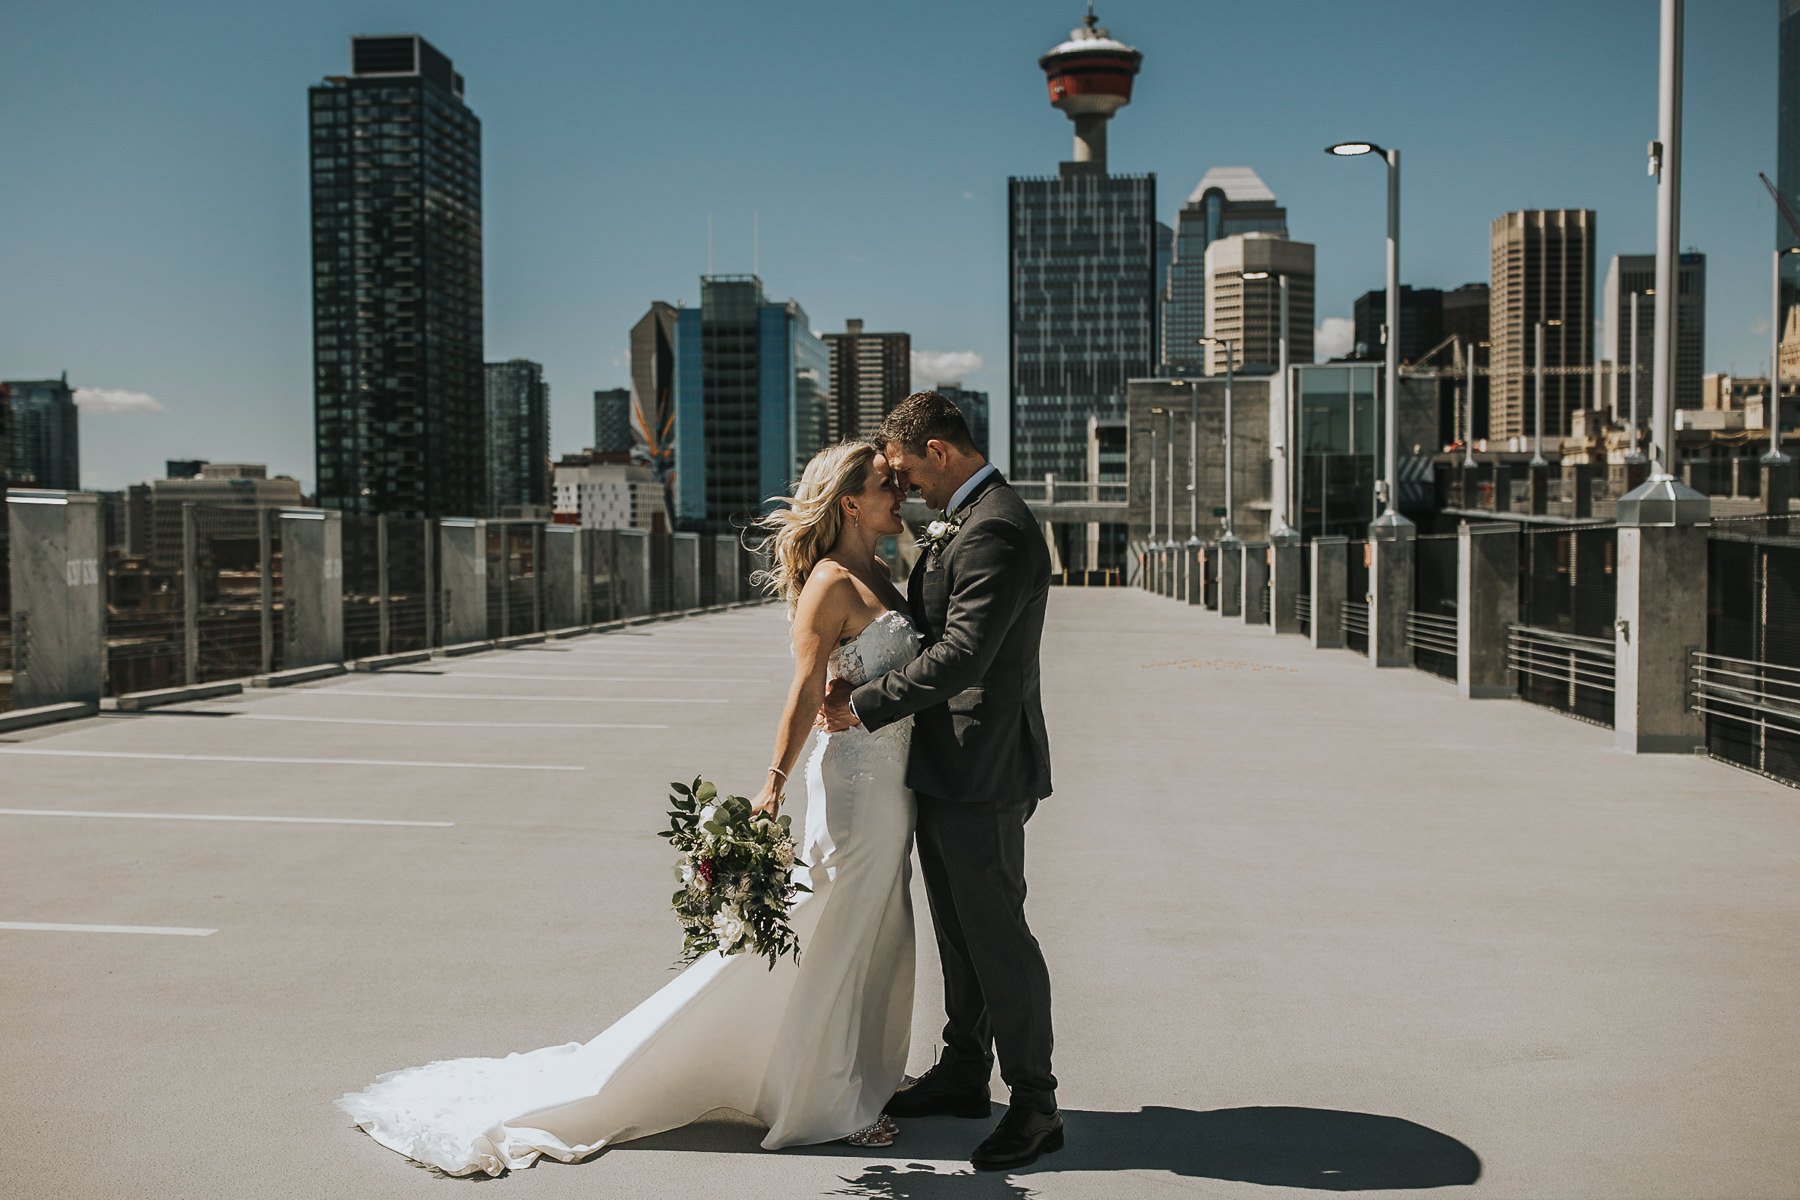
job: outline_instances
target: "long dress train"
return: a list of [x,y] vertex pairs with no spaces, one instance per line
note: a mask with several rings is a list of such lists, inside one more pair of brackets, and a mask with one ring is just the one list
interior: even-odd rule
[[[613,1144],[682,1126],[719,1107],[740,1110],[768,1124],[765,1148],[832,1141],[873,1123],[902,1078],[909,1047],[914,976],[914,927],[908,886],[915,803],[903,780],[911,730],[907,720],[872,734],[860,729],[816,737],[805,770],[803,814],[794,814],[808,887],[791,914],[803,950],[799,964],[786,957],[771,971],[759,956],[707,954],[594,1039],[491,1058],[449,1059],[385,1074],[363,1091],[345,1095],[335,1103],[382,1145],[455,1176],[528,1167],[542,1154],[567,1163]],[[888,612],[831,655],[830,674],[858,682],[911,661],[919,639],[904,614]]]

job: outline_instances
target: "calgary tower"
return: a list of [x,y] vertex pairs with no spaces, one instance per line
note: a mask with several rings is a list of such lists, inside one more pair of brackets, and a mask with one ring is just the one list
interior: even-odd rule
[[1051,103],[1075,123],[1074,161],[1105,167],[1107,124],[1117,110],[1130,102],[1134,79],[1140,69],[1143,55],[1134,48],[1112,38],[1108,30],[1099,26],[1090,0],[1082,26],[1072,31],[1069,38],[1039,58],[1039,66],[1046,74]]

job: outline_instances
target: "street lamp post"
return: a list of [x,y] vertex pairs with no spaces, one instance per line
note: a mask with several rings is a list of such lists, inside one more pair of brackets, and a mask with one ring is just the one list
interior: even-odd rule
[[[1148,542],[1148,549],[1153,552],[1159,548],[1156,537],[1158,516],[1158,463],[1160,455],[1156,427],[1152,421],[1150,428],[1152,447],[1150,458],[1150,522]],[[1158,406],[1150,410],[1151,417],[1161,414],[1165,411]]]
[[1624,460],[1629,464],[1639,464],[1645,461],[1644,456],[1639,449],[1639,378],[1640,374],[1639,357],[1639,295],[1655,295],[1655,288],[1632,292],[1630,296],[1630,354],[1631,360],[1629,393],[1631,437],[1630,448]]
[[1465,445],[1464,468],[1472,470],[1478,467],[1473,455],[1473,437],[1475,402],[1476,366],[1476,346],[1473,342],[1464,348],[1459,339],[1458,348],[1464,355],[1465,413],[1464,437]]
[[1371,142],[1344,142],[1327,147],[1326,153],[1341,157],[1352,157],[1372,154],[1380,156],[1388,167],[1385,322],[1385,358],[1384,385],[1387,401],[1385,433],[1386,477],[1382,484],[1385,494],[1383,511],[1377,522],[1380,526],[1411,525],[1397,510],[1398,450],[1399,443],[1397,414],[1399,399],[1398,361],[1399,324],[1400,152],[1396,149],[1385,149]]
[[1549,464],[1543,453],[1543,433],[1545,421],[1545,326],[1561,326],[1561,319],[1539,320],[1535,327],[1536,352],[1535,356],[1534,453],[1529,465],[1533,467],[1545,467]]
[[1224,448],[1225,504],[1224,530],[1220,542],[1235,542],[1239,540],[1234,529],[1234,435],[1233,431],[1234,403],[1233,393],[1235,360],[1234,354],[1236,338],[1203,336],[1195,340],[1200,344],[1224,345],[1226,354],[1226,379],[1223,444]]

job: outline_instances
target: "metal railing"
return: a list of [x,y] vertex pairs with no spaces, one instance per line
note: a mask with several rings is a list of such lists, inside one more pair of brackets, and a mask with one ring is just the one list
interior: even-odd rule
[[1408,611],[1406,622],[1406,643],[1413,652],[1414,667],[1446,679],[1455,679],[1458,641],[1458,623],[1455,617],[1447,617],[1415,611]]
[[1008,481],[1019,498],[1029,503],[1047,504],[1064,503],[1073,504],[1126,506],[1128,502],[1128,483],[1122,481],[1112,482],[1024,480]]
[[1613,725],[1616,672],[1616,655],[1613,640],[1521,625],[1508,625],[1508,664],[1517,676],[1520,697],[1601,725]]
[[1309,590],[1303,590],[1295,596],[1295,609],[1296,617],[1301,633],[1310,636],[1312,613],[1312,598]]
[[1697,651],[1692,653],[1690,707],[1707,718],[1707,749],[1713,757],[1794,784],[1800,784],[1800,668]]
[[1358,653],[1368,655],[1369,629],[1369,607],[1366,601],[1356,600],[1340,601],[1340,614],[1346,647]]

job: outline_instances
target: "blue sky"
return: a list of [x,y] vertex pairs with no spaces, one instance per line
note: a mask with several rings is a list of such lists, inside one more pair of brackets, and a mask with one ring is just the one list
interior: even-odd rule
[[[264,461],[312,486],[306,88],[347,68],[350,34],[420,31],[454,59],[484,126],[486,356],[539,359],[553,387],[552,448],[573,451],[591,440],[591,390],[627,384],[626,332],[651,299],[696,301],[711,211],[718,272],[751,270],[753,213],[761,217],[761,272],[771,296],[798,298],[820,331],[852,318],[912,332],[916,350],[953,357],[966,384],[1006,392],[1006,176],[1050,173],[1069,152],[1070,123],[1049,107],[1035,59],[1080,19],[1078,1],[661,0],[620,3],[311,0],[305,4],[63,2],[8,5],[0,20],[9,65],[0,103],[0,154],[8,177],[0,218],[0,379],[68,375],[94,393],[82,419],[84,485],[109,488],[161,474],[164,458]],[[1165,221],[1209,165],[1253,165],[1288,207],[1292,235],[1318,244],[1318,318],[1348,317],[1355,296],[1382,283],[1383,180],[1377,165],[1322,155],[1331,141],[1366,137],[1404,150],[1404,281],[1438,287],[1488,278],[1488,223],[1509,208],[1567,206],[1597,209],[1600,274],[1611,255],[1652,249],[1655,200],[1643,148],[1656,131],[1656,0],[1517,0],[1504,6],[1427,0],[1100,1],[1101,21],[1146,54],[1134,101],[1111,126],[1112,169],[1155,173]],[[1707,370],[1764,370],[1773,213],[1755,172],[1775,173],[1777,0],[1710,0],[1688,6],[1684,243],[1708,253]]]

